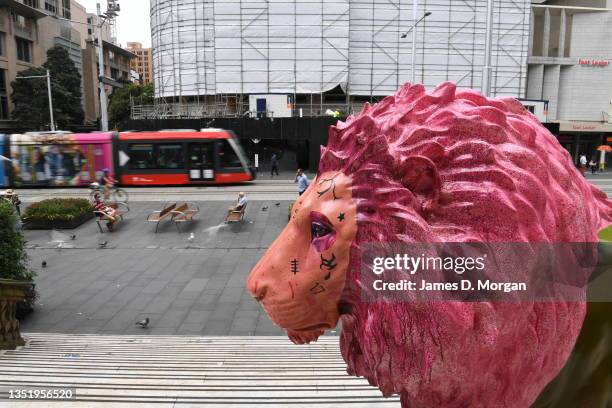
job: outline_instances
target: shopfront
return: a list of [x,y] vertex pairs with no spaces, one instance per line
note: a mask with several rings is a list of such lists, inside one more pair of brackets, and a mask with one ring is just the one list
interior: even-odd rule
[[[568,121],[561,121],[559,124],[559,133],[557,137],[561,145],[570,152],[575,164],[577,164],[581,155],[585,155],[589,161],[593,157],[598,163],[602,154],[598,150],[599,146],[608,144],[612,145],[612,123],[590,122]],[[605,156],[606,168],[609,168],[612,163],[612,154],[609,153]]]

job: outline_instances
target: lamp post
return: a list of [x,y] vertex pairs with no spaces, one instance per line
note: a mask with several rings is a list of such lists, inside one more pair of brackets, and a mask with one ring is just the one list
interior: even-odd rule
[[492,41],[492,34],[493,12],[493,0],[487,0],[487,15],[486,24],[485,47],[485,62],[483,67],[481,93],[485,96],[490,96],[491,78],[492,70],[491,63]]
[[[431,12],[425,12],[421,18],[414,22],[411,28],[403,34],[402,33],[401,38],[406,38],[408,34],[412,31],[412,54],[411,75],[411,83],[414,84],[415,82],[415,73],[416,51],[416,28],[419,23],[427,17],[433,13]],[[416,0],[414,0],[413,5],[413,16],[416,16],[417,8],[417,4]]]
[[34,76],[19,76],[15,79],[27,79],[42,78],[46,78],[48,95],[49,106],[50,122],[50,129],[52,132],[56,132],[55,122],[54,124],[53,106],[51,88],[50,72],[47,68],[46,75]]
[[104,14],[101,13],[101,8],[100,3],[96,3],[98,21],[97,25],[98,31],[98,54],[99,82],[100,104],[100,113],[101,131],[108,132],[108,124],[107,97],[104,83],[102,81],[105,75],[104,66],[103,41],[103,25],[107,20],[115,18],[120,10],[120,6],[117,2],[117,0],[107,0],[107,12]]

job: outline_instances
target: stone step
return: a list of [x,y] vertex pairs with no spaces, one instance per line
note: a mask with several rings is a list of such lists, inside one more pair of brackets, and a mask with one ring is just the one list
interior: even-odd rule
[[[0,407],[8,400],[8,389],[71,388],[75,394],[74,399],[61,401],[61,407],[125,407],[129,406],[182,407],[196,406],[215,407],[308,407],[326,408],[339,407],[399,407],[398,397],[383,399],[378,389],[369,385],[366,380],[347,375],[345,364],[340,355],[337,336],[322,337],[316,344],[300,346],[292,344],[283,336],[219,337],[168,336],[143,335],[139,336],[121,336],[74,334],[25,333],[26,345],[18,350],[0,352]],[[9,406],[22,407],[41,406],[39,401],[12,401]]]

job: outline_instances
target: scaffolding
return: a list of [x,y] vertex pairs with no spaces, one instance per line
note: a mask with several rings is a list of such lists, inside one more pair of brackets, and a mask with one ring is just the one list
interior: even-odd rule
[[[332,107],[350,113],[367,100],[375,100],[392,93],[402,84],[409,81],[413,57],[409,41],[400,37],[426,11],[433,13],[420,23],[417,30],[416,81],[432,87],[444,81],[454,81],[460,86],[479,88],[484,60],[484,41],[486,0],[419,0],[417,16],[412,15],[412,0],[151,0],[153,59],[156,103],[154,108],[136,108],[149,114],[176,117],[241,116],[248,114],[248,94],[293,94],[294,114],[320,115]],[[524,97],[531,2],[527,0],[498,0],[494,14],[493,51],[494,66],[492,92],[494,96]],[[338,94],[335,99],[328,96],[330,92]]]

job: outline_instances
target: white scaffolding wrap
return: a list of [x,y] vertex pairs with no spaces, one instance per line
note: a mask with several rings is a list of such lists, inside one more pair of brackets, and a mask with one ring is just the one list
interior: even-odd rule
[[[400,35],[413,25],[412,0],[151,0],[151,17],[155,89],[157,97],[182,97],[210,95],[268,93],[305,94],[325,92],[339,85],[353,95],[379,96],[393,93],[402,83],[410,81],[412,60],[411,45],[412,32],[403,40]],[[464,87],[480,88],[484,51],[486,0],[421,0],[418,4],[417,20],[426,11],[433,13],[418,25],[415,65],[416,81],[431,87],[449,79]],[[492,95],[522,96],[525,89],[530,5],[528,0],[497,0],[494,11]]]

